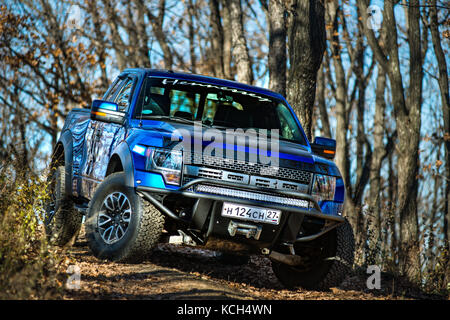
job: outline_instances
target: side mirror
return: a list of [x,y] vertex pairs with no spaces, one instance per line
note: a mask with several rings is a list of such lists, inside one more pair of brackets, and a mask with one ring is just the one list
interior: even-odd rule
[[118,105],[116,103],[100,100],[93,100],[91,108],[91,119],[105,122],[112,123],[122,124],[125,114],[124,112],[119,111]]
[[336,150],[336,140],[322,137],[316,137],[313,144],[311,144],[312,151],[319,156],[323,157],[327,159],[333,160],[335,156]]

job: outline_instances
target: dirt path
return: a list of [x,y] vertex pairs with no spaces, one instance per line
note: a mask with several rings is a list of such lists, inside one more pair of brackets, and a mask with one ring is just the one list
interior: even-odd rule
[[82,235],[69,253],[70,263],[79,266],[81,273],[80,290],[65,290],[64,299],[218,299],[277,299],[285,300],[322,299],[405,299],[404,294],[393,296],[388,280],[383,280],[384,290],[371,291],[366,288],[365,279],[360,276],[350,275],[339,288],[333,288],[327,292],[299,290],[287,290],[278,282],[273,273],[268,259],[253,255],[248,263],[240,266],[224,265],[215,257],[214,252],[191,248],[160,245],[148,260],[140,264],[122,264],[98,260],[91,253]]

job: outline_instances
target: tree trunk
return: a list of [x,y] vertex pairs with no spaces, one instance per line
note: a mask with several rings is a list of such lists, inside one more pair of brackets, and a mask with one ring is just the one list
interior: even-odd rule
[[[364,121],[365,107],[365,91],[366,85],[364,79],[364,48],[362,44],[362,35],[358,33],[359,37],[358,38],[356,52],[354,74],[355,72],[356,78],[358,91],[357,110],[357,126],[356,149],[356,177],[358,182],[361,180],[364,173],[364,150],[366,143],[367,138],[366,133]],[[359,206],[362,204],[360,202],[356,204]],[[363,200],[360,197],[359,201]]]
[[125,26],[126,26],[128,42],[127,47],[127,62],[130,67],[134,66],[139,65],[138,60],[139,62],[139,52],[140,48],[138,35],[137,32],[137,27],[134,21],[134,18],[136,14],[136,10],[133,10],[133,4],[128,1],[123,13],[124,17]]
[[393,261],[398,261],[398,238],[397,233],[398,217],[395,212],[396,208],[395,204],[395,200],[397,197],[397,186],[396,184],[397,180],[396,173],[394,167],[394,154],[390,153],[388,156],[388,197],[387,207],[388,215],[390,222],[391,248],[392,255]]
[[[346,192],[345,213],[355,231],[355,239],[357,248],[363,248],[364,234],[361,207],[355,200],[351,181],[349,149],[350,147],[347,135],[349,128],[349,118],[350,108],[347,100],[348,94],[348,87],[342,57],[339,23],[339,17],[342,17],[341,12],[342,8],[337,0],[327,2],[326,15],[326,22],[328,33],[328,40],[330,44],[330,55],[334,68],[335,84],[332,89],[335,99],[336,125],[336,132],[335,137],[337,145],[335,161],[342,175],[345,184]],[[357,261],[363,261],[362,251],[358,250],[356,258]]]
[[210,16],[211,38],[211,58],[212,68],[215,76],[220,78],[224,78],[224,37],[222,25],[220,18],[219,0],[209,0]]
[[285,13],[286,9],[283,0],[270,0],[268,9],[269,25],[269,52],[268,56],[269,82],[269,89],[278,93],[284,96],[286,95],[286,61],[287,57],[286,50],[286,24]]
[[223,32],[223,59],[224,77],[227,79],[235,79],[231,69],[232,57],[232,52],[231,54],[232,46],[232,34],[231,30],[232,28],[230,12],[228,4],[228,0],[222,0],[222,7],[223,15],[222,17],[224,34]]
[[410,279],[420,279],[420,273],[419,234],[417,204],[418,184],[419,152],[422,96],[423,62],[421,46],[420,11],[419,6],[421,1],[415,0],[411,0],[408,12],[408,21],[409,25],[408,34],[410,57],[410,80],[409,87],[408,112],[406,115],[400,112],[401,116],[397,123],[399,136],[399,157],[398,161],[399,171],[399,203],[402,239],[401,240],[402,252],[406,249],[406,253],[404,262],[403,269]]
[[288,48],[290,64],[287,89],[287,98],[297,114],[309,140],[312,140],[312,119],[316,88],[317,73],[320,67],[326,46],[325,23],[324,17],[325,11],[323,3],[317,0],[292,0],[290,3],[289,13],[291,17],[288,29]]
[[[431,209],[429,215],[428,230],[425,231],[425,236],[423,236],[427,239],[426,254],[426,264],[427,274],[432,274],[435,267],[435,260],[436,255],[433,251],[436,249],[435,232],[435,228],[434,226],[438,212],[439,208],[438,200],[439,198],[439,190],[442,185],[442,181],[439,175],[435,174],[434,177],[434,183],[432,197],[432,202]],[[439,151],[437,154],[437,160],[439,160]],[[438,145],[438,149],[442,146]]]
[[243,83],[252,84],[253,80],[253,73],[251,67],[250,57],[245,35],[244,31],[242,9],[241,0],[228,0],[227,2],[229,6],[231,22],[231,31],[232,37],[233,55],[235,60],[237,77],[237,81]]
[[106,72],[106,56],[107,56],[105,44],[104,43],[106,38],[104,32],[102,32],[101,27],[103,21],[101,21],[98,11],[98,7],[96,2],[89,2],[87,8],[88,12],[90,13],[94,29],[95,41],[96,48],[98,53],[98,64],[100,65],[101,73],[100,79],[101,83],[100,88],[99,88],[101,92],[106,92],[109,86],[108,76]]
[[111,3],[111,1],[103,0],[103,4],[105,8],[106,17],[105,21],[109,24],[111,32],[111,44],[114,50],[116,57],[118,68],[119,70],[123,70],[128,66],[127,62],[125,45],[119,31],[118,21],[119,19],[114,9],[114,3]]
[[[394,0],[385,0],[384,7],[383,23],[386,28],[386,50],[389,60],[375,38],[373,30],[369,29],[366,24],[364,29],[369,44],[376,58],[389,77],[392,97],[399,141],[397,145],[398,157],[397,165],[398,169],[397,193],[398,197],[397,209],[400,219],[400,249],[399,254],[401,270],[412,280],[417,280],[420,273],[420,265],[418,241],[418,228],[417,205],[418,183],[417,179],[419,166],[418,162],[419,158],[418,150],[420,140],[423,64],[421,47],[420,18],[420,4],[418,0],[410,1],[408,9],[408,35],[410,70],[409,98],[407,104],[405,100],[403,83],[399,59],[399,47],[397,39],[397,27],[394,12]],[[368,19],[366,0],[357,1],[364,22]]]
[[[385,98],[386,76],[381,67],[378,71],[376,94],[376,99],[374,123],[373,146],[372,160],[370,170],[370,185],[368,201],[369,207],[369,217],[367,217],[369,241],[368,245],[370,253],[376,253],[377,244],[381,243],[381,203],[380,199],[381,193],[381,176],[380,172],[383,159],[386,154],[384,140],[385,111],[386,105]],[[369,264],[375,264],[375,257],[372,256],[373,261],[365,261]]]
[[318,72],[317,85],[317,103],[319,110],[320,114],[320,118],[322,127],[321,128],[321,135],[329,138],[332,138],[328,114],[325,97],[325,87],[326,85],[325,80],[324,67],[321,67]]
[[169,46],[166,34],[163,29],[163,25],[165,14],[165,0],[159,0],[158,7],[158,16],[155,16],[150,8],[147,8],[147,15],[151,24],[153,33],[163,53],[164,64],[164,68],[168,69],[172,68],[174,63],[172,51]]
[[331,54],[331,58],[333,62],[336,82],[334,96],[335,96],[336,124],[336,134],[335,138],[337,143],[336,156],[336,164],[341,172],[347,189],[351,187],[350,179],[349,164],[347,135],[348,125],[347,98],[347,85],[346,78],[341,55],[340,42],[338,31],[338,14],[340,9],[338,1],[327,2],[327,25],[333,26],[328,30],[328,39],[330,43]]
[[196,73],[196,64],[195,43],[195,38],[194,19],[195,9],[194,7],[193,0],[189,0],[188,3],[188,15],[189,17],[188,22],[188,26],[189,32],[188,30],[189,40],[190,62],[190,70],[192,73]]
[[146,29],[147,25],[145,21],[145,5],[143,0],[136,0],[137,18],[137,33],[139,40],[140,44],[138,50],[138,65],[141,67],[147,68],[151,67],[151,63],[149,53],[149,44],[148,46],[149,38]]
[[444,226],[443,230],[444,236],[449,253],[450,251],[450,231],[449,227],[450,219],[450,108],[449,87],[447,65],[444,51],[442,47],[438,26],[437,10],[436,5],[436,0],[433,0],[430,9],[430,27],[433,46],[439,68],[439,76],[438,80],[440,89],[442,107],[444,119],[444,135],[446,179],[446,185],[444,199],[445,203],[444,208]]

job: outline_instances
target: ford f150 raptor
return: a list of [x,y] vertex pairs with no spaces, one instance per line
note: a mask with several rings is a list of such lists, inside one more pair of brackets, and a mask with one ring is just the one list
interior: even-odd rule
[[336,148],[335,140],[318,137],[310,144],[297,117],[283,96],[262,88],[205,76],[162,70],[140,69],[126,69],[114,81],[101,100],[94,100],[90,108],[77,108],[69,112],[52,156],[49,178],[51,198],[46,206],[45,224],[49,237],[59,245],[66,245],[74,241],[84,220],[89,247],[97,258],[125,262],[139,262],[147,256],[155,245],[162,242],[207,248],[231,255],[246,257],[252,254],[266,255],[271,261],[273,272],[285,286],[326,289],[341,282],[353,264],[354,248],[353,230],[343,214],[345,195],[344,182],[333,160]]

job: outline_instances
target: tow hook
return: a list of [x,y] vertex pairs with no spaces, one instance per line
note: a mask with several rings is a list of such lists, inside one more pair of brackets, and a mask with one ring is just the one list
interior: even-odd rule
[[169,241],[170,244],[183,245],[181,244],[192,246],[196,246],[196,242],[188,235],[182,231],[180,230],[178,230],[179,235],[177,236],[170,236]]

